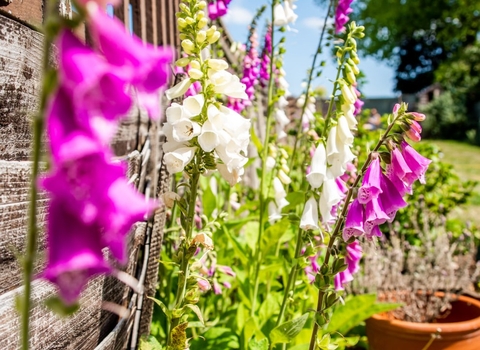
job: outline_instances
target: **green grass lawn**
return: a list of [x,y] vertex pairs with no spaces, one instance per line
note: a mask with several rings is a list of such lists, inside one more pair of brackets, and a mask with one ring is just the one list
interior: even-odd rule
[[474,193],[467,204],[458,208],[452,213],[452,217],[465,219],[474,223],[475,225],[480,226],[480,148],[469,144],[454,141],[432,140],[431,142],[437,145],[441,150],[444,156],[443,159],[446,163],[452,164],[455,170],[462,179],[469,180],[478,181],[479,183],[476,187]]

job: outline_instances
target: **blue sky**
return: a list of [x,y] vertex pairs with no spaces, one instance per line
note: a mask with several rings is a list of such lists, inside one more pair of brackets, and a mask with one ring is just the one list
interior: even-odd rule
[[[314,0],[300,0],[295,3],[298,7],[295,11],[298,16],[296,23],[291,26],[291,31],[286,33],[286,51],[284,62],[284,67],[290,87],[291,94],[298,96],[302,91],[301,83],[306,78],[307,70],[311,65],[313,57],[320,35],[320,30],[323,23],[326,10],[314,4]],[[374,59],[361,57],[361,62],[359,66],[366,76],[368,82],[362,86],[362,93],[367,97],[391,97],[396,95],[393,91],[394,83],[394,72],[392,68]],[[236,41],[245,42],[248,32],[247,28],[257,8],[263,4],[267,4],[267,0],[235,0],[230,3],[228,15],[223,18],[230,33]],[[327,61],[322,76],[314,81],[313,86],[323,86],[330,90],[331,86],[330,80],[334,79],[336,71],[336,64],[331,55],[331,50],[325,48],[321,59]],[[259,21],[259,29],[262,30],[265,19]]]

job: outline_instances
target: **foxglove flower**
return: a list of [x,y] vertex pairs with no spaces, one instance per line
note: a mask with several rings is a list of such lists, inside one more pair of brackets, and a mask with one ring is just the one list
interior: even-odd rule
[[346,217],[345,224],[343,231],[343,238],[346,242],[353,236],[360,236],[365,233],[364,228],[364,206],[356,199],[351,204]]
[[86,224],[74,213],[67,209],[69,203],[62,198],[55,198],[50,201],[48,210],[47,235],[48,250],[47,255],[47,265],[41,276],[57,285],[61,296],[65,303],[72,304],[78,299],[88,280],[98,274],[111,272],[111,267],[104,261],[102,250],[103,246],[101,228],[96,223]]
[[383,208],[385,212],[390,218],[387,222],[392,222],[398,210],[407,206],[407,204],[404,200],[402,196],[396,187],[387,176],[381,173],[381,179],[380,184],[382,192],[379,196],[382,202]]
[[350,282],[354,279],[353,275],[359,271],[360,267],[360,261],[362,257],[363,253],[362,249],[360,245],[356,240],[352,243],[347,245],[346,250],[345,258],[345,262],[347,265],[347,269],[335,275],[335,290],[343,290],[345,284]]
[[319,229],[318,222],[318,206],[317,202],[313,196],[307,200],[305,205],[300,224],[300,228],[304,230],[314,230]]
[[373,199],[378,197],[381,192],[382,194],[381,183],[381,177],[382,171],[379,159],[376,155],[375,158],[371,161],[362,181],[362,185],[358,191],[358,200],[361,204],[365,204]]
[[345,30],[345,25],[349,20],[349,19],[348,15],[353,11],[350,7],[353,0],[339,0],[338,3],[336,10],[335,17],[335,33],[338,34],[343,31]]
[[160,111],[160,101],[159,90],[168,83],[169,73],[169,66],[173,59],[173,52],[172,48],[156,47],[142,41],[134,36],[129,35],[125,30],[124,24],[115,18],[111,18],[99,8],[90,3],[86,6],[89,14],[88,22],[93,41],[97,48],[102,52],[109,64],[116,66],[120,68],[125,78],[136,88],[139,104],[144,107],[152,118],[158,119]]
[[335,179],[327,179],[323,184],[322,192],[321,193],[319,203],[320,212],[322,216],[322,222],[328,224],[333,218],[332,211],[333,207],[337,205],[341,200],[344,196],[340,191]]
[[382,203],[380,198],[374,198],[365,205],[365,216],[364,227],[365,233],[367,238],[371,238],[375,232],[374,228],[384,223],[388,220],[390,220],[390,218],[385,211]]
[[405,161],[402,154],[398,148],[395,148],[391,153],[391,163],[387,167],[387,175],[397,188],[402,196],[407,193],[411,193],[411,182],[407,183],[407,178],[411,178],[412,171],[411,170]]
[[315,152],[312,159],[310,171],[306,178],[310,185],[314,188],[319,188],[323,183],[326,177],[327,168],[326,157],[326,151],[323,142],[320,142],[315,150]]
[[411,184],[418,179],[420,183],[425,184],[425,174],[431,161],[421,155],[417,152],[406,142],[402,142],[401,146],[402,150],[403,159],[411,171],[410,173],[406,173],[404,177],[407,182]]
[[187,164],[192,160],[196,152],[197,148],[195,147],[181,147],[173,151],[166,153],[164,157],[167,169],[167,171],[171,174],[182,172]]

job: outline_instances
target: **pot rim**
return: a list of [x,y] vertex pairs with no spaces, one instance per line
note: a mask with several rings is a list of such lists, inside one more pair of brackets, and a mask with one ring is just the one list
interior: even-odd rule
[[[379,326],[391,326],[408,331],[431,333],[435,333],[440,332],[444,334],[447,333],[462,333],[480,329],[480,316],[466,321],[443,323],[421,323],[384,318],[385,313],[380,313],[372,316],[368,321],[376,323]],[[480,301],[470,297],[460,295],[456,301],[461,301],[465,303],[474,305],[478,309],[480,309]]]

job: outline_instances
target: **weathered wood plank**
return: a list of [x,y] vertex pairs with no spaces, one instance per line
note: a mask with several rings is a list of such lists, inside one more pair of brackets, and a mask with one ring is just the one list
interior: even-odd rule
[[41,76],[42,44],[43,36],[37,32],[19,23],[0,14],[0,136],[0,160],[25,160],[29,159],[31,135],[30,127],[31,115],[37,110],[37,94]]
[[38,27],[41,27],[43,20],[43,0],[2,0],[0,3],[0,12],[5,12],[5,13],[31,25]]

